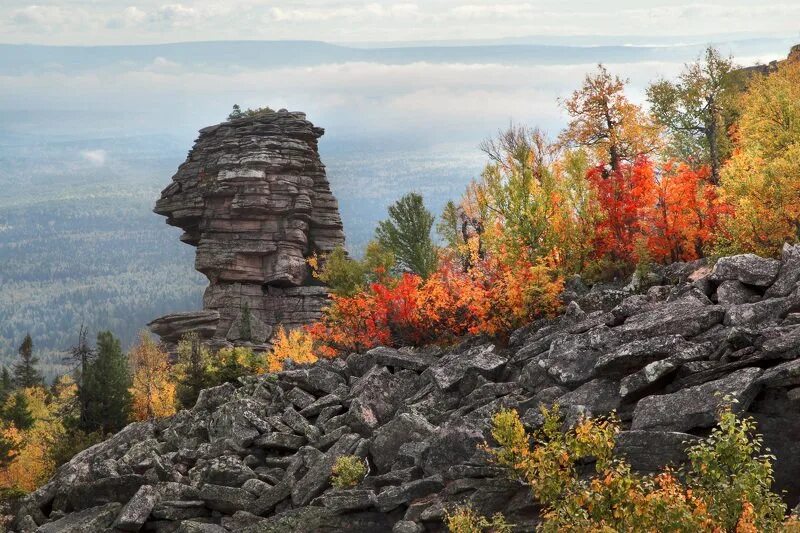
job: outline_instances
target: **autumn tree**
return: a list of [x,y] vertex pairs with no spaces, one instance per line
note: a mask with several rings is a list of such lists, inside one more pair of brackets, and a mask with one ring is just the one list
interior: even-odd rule
[[20,359],[14,366],[14,382],[17,387],[31,387],[43,384],[43,379],[36,366],[40,360],[33,355],[33,342],[30,334],[27,334],[19,348],[18,352]]
[[316,362],[318,359],[314,351],[314,344],[313,337],[308,333],[302,329],[298,328],[293,329],[288,332],[282,327],[279,327],[273,342],[273,347],[267,357],[267,370],[270,372],[276,372],[281,371],[288,362],[296,364],[308,364]]
[[128,422],[131,403],[130,387],[131,381],[128,362],[121,348],[119,340],[109,331],[99,332],[97,339],[97,355],[87,366],[78,389],[79,403],[82,409],[79,426],[83,430],[88,431],[116,432]]
[[436,227],[437,232],[446,244],[446,249],[461,263],[462,269],[466,271],[478,260],[483,259],[485,251],[482,236],[484,232],[484,226],[481,218],[470,212],[468,203],[463,202],[459,205],[452,201],[447,201]]
[[629,274],[632,267],[637,261],[636,247],[638,239],[644,235],[645,221],[643,215],[655,201],[653,188],[654,184],[654,167],[646,157],[639,157],[632,163],[625,162],[617,170],[606,173],[602,167],[596,167],[590,170],[588,177],[596,192],[603,216],[598,224],[594,252],[603,262],[599,266],[602,272],[601,277],[611,278]]
[[481,246],[491,253],[505,257],[524,256],[530,263],[546,258],[565,270],[580,272],[590,257],[595,230],[600,214],[596,195],[586,178],[588,162],[585,152],[581,150],[562,150],[551,144],[539,130],[518,126],[513,126],[483,144],[483,149],[489,159],[480,179],[468,188],[465,200],[466,208],[480,216],[480,234]]
[[738,124],[738,138],[733,155],[723,168],[721,177],[722,203],[728,209],[721,216],[717,242],[717,252],[722,254],[750,252],[765,256],[774,256],[779,253],[784,242],[797,242],[800,231],[800,62],[785,62],[777,71],[766,76],[755,76],[742,100],[741,118]]
[[696,169],[684,164],[667,163],[653,173],[652,202],[642,210],[643,229],[650,258],[657,262],[662,263],[693,260],[704,256],[717,224],[718,212],[716,205],[717,192],[711,181],[710,169],[707,165]]
[[140,335],[137,343],[130,349],[129,358],[133,374],[131,391],[132,401],[132,417],[137,420],[144,420],[168,416],[175,413],[175,386],[172,380],[168,354],[155,343],[148,333],[143,331]]
[[512,125],[495,137],[484,142],[481,147],[489,160],[481,175],[481,179],[468,189],[467,198],[474,212],[479,213],[486,228],[488,244],[495,250],[506,248],[517,254],[523,254],[532,259],[546,254],[553,245],[552,220],[558,207],[556,178],[552,166],[556,156],[556,148],[549,144],[541,130]]
[[628,82],[610,74],[601,63],[596,72],[587,75],[581,87],[573,93],[571,97],[562,103],[570,118],[568,126],[561,136],[562,143],[568,146],[581,146],[592,150],[599,164],[608,164],[612,172],[620,171],[623,161],[632,161],[640,156],[649,154],[655,150],[658,145],[658,129],[642,111],[640,107],[630,102],[624,93],[625,86]]
[[435,218],[426,208],[421,195],[414,193],[408,193],[388,208],[389,218],[379,223],[376,232],[376,238],[380,245],[394,254],[397,264],[402,270],[415,273],[424,278],[428,277],[436,269],[438,258],[436,248],[432,240],[431,233]]
[[714,47],[708,47],[700,59],[686,66],[676,81],[660,80],[650,85],[646,92],[654,119],[669,132],[671,155],[695,166],[706,164],[711,166],[711,182],[718,185],[722,161],[730,154],[730,144],[727,132],[734,122],[736,102],[741,83],[740,78],[735,72],[732,59],[724,57]]

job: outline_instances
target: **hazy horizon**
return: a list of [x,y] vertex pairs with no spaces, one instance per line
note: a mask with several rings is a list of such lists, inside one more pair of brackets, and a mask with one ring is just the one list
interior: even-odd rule
[[[388,31],[380,43],[330,44],[331,35],[318,34],[316,41],[223,41],[121,46],[0,45],[0,361],[12,358],[21,336],[29,330],[51,369],[60,369],[61,353],[72,344],[79,324],[84,323],[93,331],[110,328],[129,343],[148,321],[166,313],[199,308],[205,279],[193,270],[194,249],[178,241],[179,232],[150,211],[157,197],[184,158],[200,128],[223,121],[235,102],[244,107],[268,106],[306,112],[311,121],[327,130],[320,142],[321,156],[339,204],[350,250],[359,252],[390,204],[409,190],[422,193],[429,208],[437,214],[446,200],[459,198],[469,181],[478,176],[484,163],[478,144],[512,122],[538,126],[554,137],[567,120],[559,104],[601,60],[614,73],[630,80],[628,95],[641,104],[648,81],[673,76],[712,42],[742,65],[783,58],[798,39],[789,31],[730,33],[735,30],[698,36],[692,41],[662,35],[626,36],[493,35],[479,32],[469,38],[447,34],[435,43],[425,41],[431,35],[404,35],[401,43]],[[184,33],[163,29],[140,38],[181,41]],[[88,25],[85,34],[96,44],[109,40]],[[8,6],[0,7],[0,32],[8,21]],[[217,38],[197,25],[197,37]],[[33,32],[17,38],[43,41]]]

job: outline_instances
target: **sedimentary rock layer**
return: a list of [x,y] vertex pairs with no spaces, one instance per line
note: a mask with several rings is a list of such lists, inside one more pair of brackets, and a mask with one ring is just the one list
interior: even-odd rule
[[[345,241],[336,200],[332,194],[317,149],[317,141],[324,131],[312,125],[303,114],[283,110],[230,121],[203,129],[192,150],[156,203],[155,212],[167,217],[167,223],[184,229],[180,240],[197,247],[195,268],[208,277],[210,284],[203,298],[204,315],[171,315],[154,321],[152,329],[168,342],[175,343],[183,333],[194,330],[199,320],[201,336],[217,342],[251,342],[257,345],[267,341],[278,323],[290,328],[315,320],[326,298],[326,291],[312,280],[306,260],[311,254],[328,252]],[[243,339],[242,314],[246,307],[249,311],[249,326],[250,338]]]

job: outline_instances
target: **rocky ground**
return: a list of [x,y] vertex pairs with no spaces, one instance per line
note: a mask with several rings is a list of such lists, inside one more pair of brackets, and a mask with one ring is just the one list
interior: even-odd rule
[[[530,428],[540,423],[539,404],[559,402],[568,420],[617,410],[624,424],[618,446],[638,470],[648,471],[682,460],[686,442],[709,432],[722,394],[737,399],[736,408],[755,416],[766,443],[777,456],[777,484],[793,507],[800,495],[800,459],[792,448],[800,437],[800,313],[800,247],[787,247],[780,262],[748,255],[721,259],[712,270],[701,263],[677,264],[622,288],[586,287],[576,278],[568,283],[566,313],[557,320],[538,322],[514,333],[507,348],[476,338],[454,349],[399,350],[380,348],[304,368],[244,380],[238,388],[229,384],[204,391],[195,406],[168,419],[130,425],[114,437],[79,454],[60,469],[54,479],[24,501],[13,527],[20,532],[138,531],[181,532],[393,531],[406,533],[441,530],[445,507],[468,501],[481,513],[503,512],[521,531],[533,528],[538,510],[526,488],[509,480],[475,447],[488,438],[490,416],[504,406],[517,408]],[[328,482],[336,457],[349,454],[367,458],[370,471],[361,484],[350,490],[333,489]]]

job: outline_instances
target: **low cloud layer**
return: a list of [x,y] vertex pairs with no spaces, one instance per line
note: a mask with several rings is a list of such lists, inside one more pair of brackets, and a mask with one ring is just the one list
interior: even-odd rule
[[756,4],[749,0],[654,0],[646,4],[633,0],[615,0],[604,2],[581,0],[566,2],[555,0],[485,2],[464,0],[400,0],[376,1],[342,0],[235,0],[224,2],[213,0],[185,0],[178,2],[143,0],[133,5],[127,0],[94,1],[90,0],[5,0],[0,7],[0,34],[5,42],[63,44],[98,44],[182,41],[186,40],[297,39],[339,41],[429,40],[434,39],[479,39],[533,35],[699,35],[708,33],[709,28],[719,28],[725,32],[796,33],[800,4],[787,1]]

